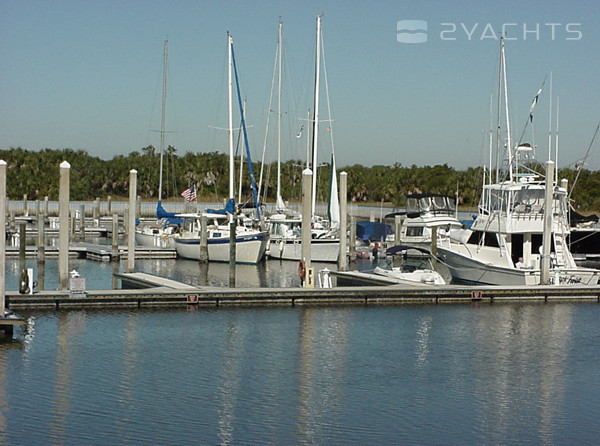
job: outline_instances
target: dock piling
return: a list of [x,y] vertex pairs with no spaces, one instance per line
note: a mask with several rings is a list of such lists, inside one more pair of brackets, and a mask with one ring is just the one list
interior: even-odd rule
[[350,216],[350,241],[349,246],[350,262],[355,262],[356,258],[356,242],[355,244],[356,236],[356,217],[354,216]]
[[79,239],[82,241],[86,240],[85,239],[85,206],[84,204],[80,205],[79,232]]
[[6,235],[6,210],[7,206],[6,187],[6,176],[7,164],[4,160],[0,160],[0,317],[4,317],[5,313],[5,269]]
[[137,182],[137,171],[133,168],[130,172],[129,195],[129,209],[127,229],[128,250],[127,265],[127,272],[134,272],[135,260],[135,228],[136,206]]
[[38,263],[42,263],[45,262],[45,216],[43,213],[39,213],[37,217],[37,247],[38,251],[37,256]]
[[117,213],[112,214],[112,259],[116,261],[119,260],[118,251],[119,229],[119,218]]
[[68,290],[68,281],[69,277],[68,270],[69,248],[69,212],[70,190],[70,165],[67,161],[63,161],[60,165],[59,203],[59,290]]
[[[302,222],[301,227],[302,259],[306,271],[311,267],[311,241],[312,237],[311,230],[312,219],[311,204],[312,204],[311,197],[313,174],[311,170],[308,168],[302,171]],[[306,281],[304,281],[304,286],[306,286]]]
[[202,215],[200,221],[200,234],[201,238],[200,243],[200,249],[199,260],[202,264],[208,262],[207,234],[207,229],[208,223],[206,215]]
[[27,223],[23,222],[19,224],[19,271],[21,271],[25,268],[26,248],[26,224]]
[[347,258],[346,254],[347,246],[347,172],[340,172],[340,232],[339,236],[340,240],[340,250],[338,260],[338,267],[340,271],[347,271]]
[[231,217],[233,218],[230,221],[230,241],[229,245],[230,249],[229,270],[229,285],[231,288],[235,287],[236,277],[236,226],[237,224],[235,215]]

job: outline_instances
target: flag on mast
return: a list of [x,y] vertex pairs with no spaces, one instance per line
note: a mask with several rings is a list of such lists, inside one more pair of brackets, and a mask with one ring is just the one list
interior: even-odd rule
[[197,197],[195,185],[191,185],[188,189],[184,190],[181,194],[187,202],[194,201],[198,198]]

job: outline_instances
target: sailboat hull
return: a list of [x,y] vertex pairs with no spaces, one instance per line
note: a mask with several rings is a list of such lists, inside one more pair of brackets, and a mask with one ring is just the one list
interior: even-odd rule
[[[292,239],[272,239],[269,244],[268,257],[272,259],[300,261],[302,258],[302,247],[301,238],[294,238]],[[339,257],[340,245],[339,239],[313,239],[311,242],[311,261],[318,262],[337,262]]]
[[[259,263],[263,258],[267,247],[268,237],[266,233],[258,233],[254,234],[245,234],[236,238],[236,263],[251,264]],[[229,262],[229,237],[208,238],[207,242],[208,256],[208,260],[212,262]],[[187,259],[200,260],[200,238],[194,238],[180,237],[175,240],[175,248],[179,256]]]
[[155,248],[174,249],[175,247],[174,238],[177,236],[173,234],[163,234],[161,231],[155,230],[155,232],[150,229],[146,230],[136,230],[135,239],[136,245],[144,247]]

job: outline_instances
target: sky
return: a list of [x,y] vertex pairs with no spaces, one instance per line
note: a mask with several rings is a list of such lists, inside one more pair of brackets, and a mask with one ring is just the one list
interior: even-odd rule
[[[534,143],[538,160],[545,162],[548,156],[549,133],[552,133],[552,159],[558,138],[559,167],[572,166],[585,156],[600,119],[600,8],[595,0],[573,1],[340,1],[76,0],[0,0],[0,149],[19,147],[31,150],[72,148],[107,160],[152,145],[159,148],[163,65],[163,41],[168,38],[168,55],[165,144],[174,146],[179,154],[227,150],[227,87],[226,32],[232,33],[253,161],[260,161],[266,141],[266,160],[276,159],[276,100],[270,101],[279,20],[283,21],[282,158],[305,160],[307,131],[297,137],[313,104],[316,15],[321,14],[326,76],[321,81],[320,160],[329,160],[333,139],[337,166],[364,165],[447,165],[460,169],[481,166],[489,158],[486,138],[496,121],[496,104],[490,115],[490,98],[497,98],[499,37],[505,30],[509,108],[513,139],[521,134],[534,96],[545,83],[524,139]],[[600,143],[593,144],[585,167],[600,170]],[[408,20],[422,28],[404,33]]]

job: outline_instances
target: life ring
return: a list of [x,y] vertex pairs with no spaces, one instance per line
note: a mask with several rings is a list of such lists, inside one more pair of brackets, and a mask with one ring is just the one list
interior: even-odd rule
[[30,293],[29,284],[29,277],[28,273],[26,269],[25,269],[21,272],[19,280],[19,290],[20,294],[28,294]]
[[298,267],[298,273],[301,280],[304,280],[306,275],[306,271],[305,262],[302,260],[300,260]]

